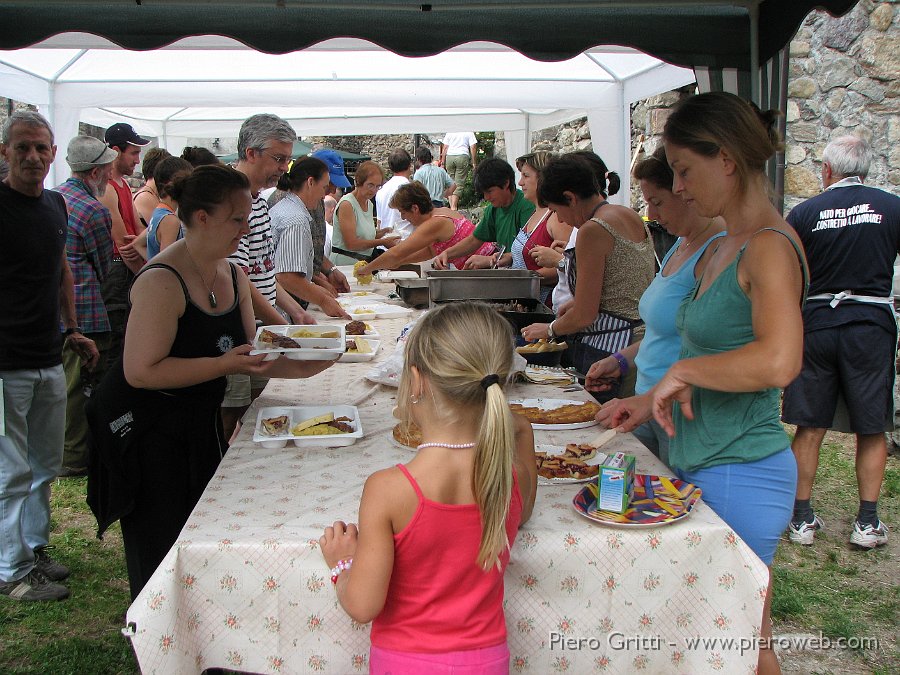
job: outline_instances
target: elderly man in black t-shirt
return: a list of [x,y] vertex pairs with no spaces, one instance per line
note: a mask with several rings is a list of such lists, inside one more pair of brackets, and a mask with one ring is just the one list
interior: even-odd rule
[[59,600],[68,596],[68,589],[58,582],[67,577],[70,571],[46,554],[50,531],[50,485],[61,468],[67,391],[62,364],[63,341],[83,359],[87,368],[93,368],[99,357],[95,343],[81,334],[76,322],[72,276],[65,255],[67,212],[62,194],[42,189],[57,150],[49,123],[38,112],[16,111],[6,120],[0,133],[0,153],[9,164],[9,175],[0,185],[0,377],[3,399],[5,428],[0,436],[0,595],[24,601]]
[[877,517],[877,502],[886,464],[887,449],[884,431],[892,429],[893,386],[897,331],[891,293],[894,261],[900,249],[900,197],[863,185],[872,157],[867,142],[855,136],[842,136],[829,143],[823,154],[822,176],[825,192],[795,207],[786,218],[797,231],[805,247],[810,271],[809,297],[804,310],[804,362],[800,376],[785,390],[783,420],[798,426],[792,446],[798,465],[798,483],[794,513],[788,532],[791,542],[812,545],[815,531],[824,525],[809,503],[818,463],[819,451],[826,430],[831,427],[839,399],[843,399],[857,443],[856,467],[860,504],[849,542],[866,549],[887,543],[888,529]]

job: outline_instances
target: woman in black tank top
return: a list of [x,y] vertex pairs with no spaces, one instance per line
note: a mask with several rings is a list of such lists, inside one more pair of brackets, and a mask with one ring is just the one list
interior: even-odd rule
[[247,233],[251,199],[248,178],[229,167],[204,166],[177,180],[172,187],[186,235],[157,256],[135,279],[130,296],[132,304],[122,361],[105,378],[87,407],[94,445],[89,476],[88,499],[102,531],[117,519],[121,519],[132,597],[136,597],[169,550],[216,469],[227,447],[222,431],[219,409],[224,395],[226,374],[238,373],[290,377],[310,376],[331,365],[330,361],[303,362],[280,359],[263,363],[263,355],[251,356],[248,338],[256,329],[247,276],[226,260]]

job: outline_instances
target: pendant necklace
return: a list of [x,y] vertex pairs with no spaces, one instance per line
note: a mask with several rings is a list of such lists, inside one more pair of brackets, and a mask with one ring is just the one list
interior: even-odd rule
[[187,243],[185,241],[185,249],[190,260],[202,282],[208,291],[208,300],[212,308],[217,308],[217,300],[213,290],[218,274],[218,263],[216,266],[215,275],[211,286],[207,286],[205,281],[198,267],[190,253]]
[[688,248],[690,248],[697,239],[702,236],[705,232],[709,230],[712,225],[714,221],[710,220],[708,224],[698,233],[688,241],[679,247],[682,253],[686,252]]

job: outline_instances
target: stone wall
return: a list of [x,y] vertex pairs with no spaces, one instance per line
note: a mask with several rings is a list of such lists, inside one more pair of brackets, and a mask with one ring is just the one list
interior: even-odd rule
[[[416,146],[416,134],[393,134],[391,135],[344,136],[301,136],[302,140],[315,146],[331,147],[359,154],[368,155],[387,170],[388,158],[394,149],[400,147],[405,148],[412,156]],[[423,145],[429,147],[437,159],[439,155],[440,146],[439,141],[443,134],[439,133],[418,134],[419,145]]]
[[591,134],[586,117],[582,117],[555,127],[546,128],[532,133],[531,146],[531,151],[548,151],[558,153],[565,153],[580,150],[592,150]]
[[893,1],[863,0],[843,18],[833,18],[823,11],[816,11],[807,18],[790,45],[791,55],[787,121],[785,189],[786,209],[821,191],[820,171],[822,151],[829,140],[842,133],[855,133],[870,141],[875,155],[867,183],[900,193],[900,64],[900,15]]
[[[631,107],[631,155],[633,157],[642,136],[644,153],[650,153],[657,147],[666,120],[672,107],[683,98],[695,92],[695,86],[690,86],[651,97],[635,103]],[[594,149],[587,118],[583,117],[564,124],[532,133],[531,146],[533,151],[548,151],[560,154],[580,150],[593,150],[603,157],[603,147]],[[638,185],[632,185],[631,203],[637,210],[643,210],[644,204]],[[621,175],[630,170],[630,167],[609,166],[610,170],[615,171]]]

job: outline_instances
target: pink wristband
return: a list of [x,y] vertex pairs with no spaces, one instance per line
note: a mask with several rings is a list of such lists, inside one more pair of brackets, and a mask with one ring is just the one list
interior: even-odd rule
[[331,569],[331,580],[334,585],[337,583],[339,576],[342,572],[350,569],[352,565],[353,559],[351,558],[347,558],[338,561],[337,565]]

